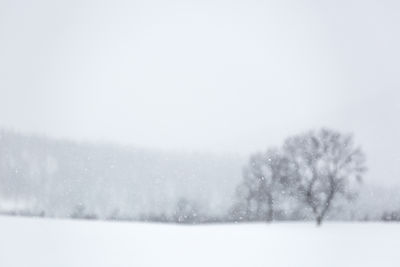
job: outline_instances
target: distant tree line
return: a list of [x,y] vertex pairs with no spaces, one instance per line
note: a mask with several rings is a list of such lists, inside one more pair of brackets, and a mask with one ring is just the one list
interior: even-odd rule
[[[10,133],[0,133],[0,201],[7,200],[15,203],[34,202],[34,206],[23,209],[0,210],[0,212],[15,215],[49,217],[68,217],[78,219],[95,219],[161,222],[187,224],[266,221],[307,221],[314,220],[319,225],[326,219],[336,219],[341,207],[349,207],[356,198],[360,184],[367,169],[365,156],[361,148],[355,145],[352,135],[342,133],[328,129],[313,130],[286,138],[281,146],[270,148],[265,151],[252,154],[243,169],[242,178],[233,195],[230,210],[213,215],[199,200],[176,195],[174,200],[168,199],[164,194],[159,197],[169,202],[168,206],[161,206],[158,210],[144,209],[131,212],[125,208],[148,204],[144,198],[140,203],[135,202],[136,198],[129,196],[136,194],[136,187],[127,187],[122,196],[118,195],[118,202],[108,202],[122,191],[116,185],[132,185],[134,180],[140,177],[157,177],[161,172],[153,173],[152,163],[161,161],[156,157],[141,153],[118,149],[108,146],[95,146],[64,142],[53,142],[43,138],[30,138]],[[349,220],[367,220],[400,221],[400,209],[381,210],[380,215],[371,217],[366,213],[352,214]],[[146,196],[144,191],[138,198]],[[156,189],[162,194],[162,187]]]

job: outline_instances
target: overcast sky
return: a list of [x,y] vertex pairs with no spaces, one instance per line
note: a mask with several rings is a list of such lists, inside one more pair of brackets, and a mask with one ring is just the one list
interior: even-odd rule
[[0,0],[0,126],[30,133],[37,133],[79,140],[101,140],[144,147],[229,153],[244,155],[271,145],[279,145],[286,136],[309,129],[323,126],[354,133],[356,142],[364,147],[368,157],[369,179],[400,184],[400,1],[258,1],[254,0],[228,1],[219,0],[207,1],[86,1],[10,1]]

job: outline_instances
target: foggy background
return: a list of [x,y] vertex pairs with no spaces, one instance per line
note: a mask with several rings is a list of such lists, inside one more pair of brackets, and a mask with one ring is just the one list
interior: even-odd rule
[[[368,171],[365,180],[369,183],[390,187],[400,185],[400,127],[398,116],[400,112],[399,88],[400,58],[400,4],[396,1],[278,1],[140,1],[4,1],[0,2],[0,127],[21,132],[71,140],[118,144],[122,146],[179,154],[189,162],[191,158],[183,153],[200,153],[205,158],[234,158],[225,170],[223,175],[194,175],[199,178],[207,176],[213,186],[230,192],[234,186],[224,188],[227,175],[237,182],[241,175],[241,168],[250,153],[279,145],[286,136],[310,129],[325,126],[354,134],[356,143],[362,146],[367,156]],[[204,168],[214,168],[204,160]],[[238,176],[229,175],[234,169]],[[189,163],[188,172],[194,173]]]

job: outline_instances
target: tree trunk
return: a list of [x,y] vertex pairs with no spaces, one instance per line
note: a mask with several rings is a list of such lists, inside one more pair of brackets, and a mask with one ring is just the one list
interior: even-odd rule
[[269,193],[268,198],[268,219],[267,217],[268,222],[272,222],[274,219],[274,206],[272,194],[271,196]]
[[323,218],[322,216],[318,216],[316,220],[316,221],[318,227],[321,226]]

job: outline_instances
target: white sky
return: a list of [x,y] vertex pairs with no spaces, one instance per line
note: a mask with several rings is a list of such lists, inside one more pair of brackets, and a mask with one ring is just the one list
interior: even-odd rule
[[364,147],[368,157],[369,179],[400,184],[400,48],[400,1],[258,1],[254,0],[228,1],[219,0],[209,1],[92,1],[11,1],[0,0],[0,126],[30,132],[82,140],[101,140],[156,148],[246,154],[280,143],[286,136],[312,128],[324,126],[355,134],[355,140]]

